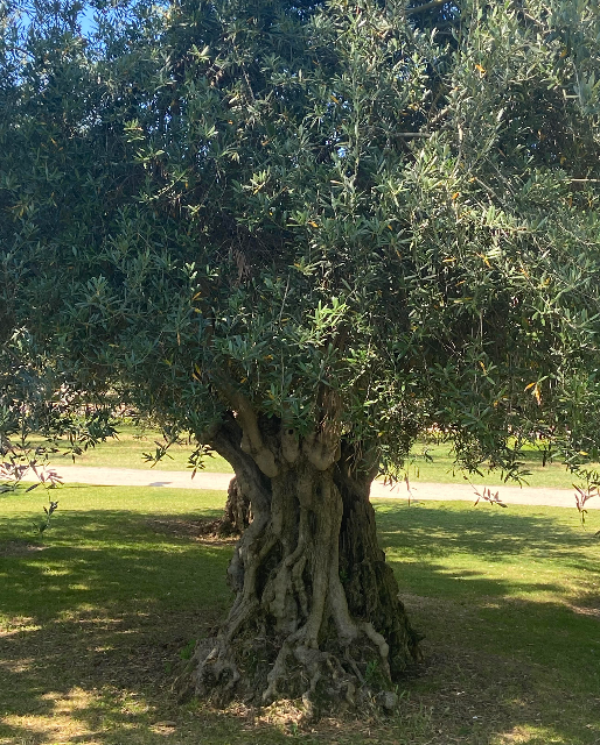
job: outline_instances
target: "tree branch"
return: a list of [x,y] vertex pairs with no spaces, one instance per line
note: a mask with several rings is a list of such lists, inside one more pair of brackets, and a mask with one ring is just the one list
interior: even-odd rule
[[241,450],[241,441],[244,433],[239,423],[229,411],[207,441],[214,450],[231,464],[243,492],[250,498],[254,513],[266,514],[270,504],[270,485],[253,457]]
[[437,8],[449,2],[449,0],[431,0],[431,1],[424,4],[424,5],[412,7],[406,7],[405,11],[407,15],[414,15],[422,13],[427,11],[433,9]]
[[251,456],[264,474],[270,478],[277,476],[279,471],[273,452],[265,445],[259,428],[257,415],[250,403],[243,394],[227,383],[220,383],[219,388],[228,400],[236,413],[238,421],[243,433],[241,444],[241,450]]

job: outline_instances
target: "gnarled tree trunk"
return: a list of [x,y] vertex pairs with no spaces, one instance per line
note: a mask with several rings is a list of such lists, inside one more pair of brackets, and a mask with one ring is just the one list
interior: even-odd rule
[[320,709],[343,699],[353,705],[359,699],[390,688],[414,655],[417,641],[398,596],[397,583],[377,543],[374,513],[369,501],[369,488],[373,473],[356,473],[353,454],[340,440],[334,447],[315,437],[300,441],[292,430],[281,429],[272,420],[253,432],[242,417],[229,417],[212,440],[212,446],[232,464],[240,487],[251,499],[253,519],[239,541],[229,569],[229,578],[237,597],[218,637],[199,644],[196,656],[198,662],[197,691],[221,704],[235,696],[254,703],[269,703],[278,698],[299,698]]

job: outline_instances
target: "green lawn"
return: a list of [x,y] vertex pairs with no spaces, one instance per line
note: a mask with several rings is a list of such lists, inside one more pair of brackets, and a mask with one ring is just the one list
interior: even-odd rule
[[302,743],[386,743],[398,745],[550,745],[591,745],[600,742],[600,543],[593,533],[600,529],[600,513],[591,513],[586,531],[581,528],[575,510],[525,507],[502,510],[456,503],[424,503],[412,507],[387,500],[375,504],[381,539],[415,625],[426,634],[423,663],[403,684],[399,714],[378,720],[339,719],[303,729],[281,707],[259,715],[237,707],[222,713],[194,701],[179,705],[170,687],[182,658],[189,656],[193,640],[210,631],[226,611],[231,598],[224,578],[232,543],[198,539],[197,520],[219,515],[225,496],[220,492],[104,487],[66,486],[56,492],[60,506],[43,541],[32,531],[42,512],[45,497],[37,491],[3,496],[0,524],[0,745],[210,745]]
[[[144,453],[154,454],[157,448],[157,443],[162,441],[159,431],[141,428],[128,424],[119,424],[118,429],[118,437],[106,440],[89,449],[73,461],[70,455],[55,455],[51,463],[59,470],[74,465],[81,466],[150,469],[151,465],[144,459]],[[190,442],[172,445],[165,456],[154,467],[161,470],[183,471],[189,468],[188,460],[194,448]],[[232,472],[230,465],[214,451],[210,457],[205,458],[204,469],[209,472]],[[40,438],[31,438],[31,443],[41,445],[44,441]]]
[[[150,465],[144,461],[143,453],[155,453],[156,441],[161,439],[159,433],[152,430],[145,430],[129,425],[120,425],[119,437],[99,444],[76,459],[75,465],[149,469]],[[444,483],[460,483],[465,481],[465,475],[454,468],[451,450],[447,443],[422,442],[413,447],[412,459],[408,467],[410,481]],[[524,459],[526,469],[531,475],[526,477],[526,484],[533,487],[572,488],[574,478],[560,463],[549,463],[543,465],[542,451],[533,448],[525,450]],[[187,470],[189,456],[193,450],[192,444],[184,443],[170,447],[167,455],[155,467],[161,470]],[[215,453],[205,459],[205,471],[231,473],[232,469],[224,459]],[[469,475],[468,479],[474,484],[496,485],[501,483],[501,474],[497,472],[488,472],[484,467],[483,476]],[[52,462],[60,470],[73,465],[72,458],[57,455]],[[35,443],[43,442],[36,438]]]
[[[454,467],[450,444],[437,442],[418,442],[412,450],[412,459],[408,466],[409,479],[416,481],[439,483],[461,483],[467,479],[472,483],[478,485],[499,485],[503,483],[500,471],[490,471],[484,465],[481,469],[483,475],[461,473]],[[524,450],[522,459],[525,471],[529,474],[524,477],[524,485],[534,487],[559,488],[571,489],[576,480],[573,474],[567,471],[560,462],[543,462],[542,450],[529,445]],[[509,481],[508,484],[517,484]]]

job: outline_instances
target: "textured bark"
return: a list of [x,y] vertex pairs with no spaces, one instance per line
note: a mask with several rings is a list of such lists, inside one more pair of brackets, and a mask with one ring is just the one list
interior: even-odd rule
[[228,495],[222,520],[219,529],[219,533],[229,535],[241,535],[251,522],[252,517],[250,499],[241,487],[238,480],[235,476],[230,482],[228,489]]
[[311,709],[338,705],[342,699],[353,705],[379,691],[389,690],[413,658],[417,641],[398,596],[396,580],[377,544],[374,513],[369,501],[369,487],[373,472],[356,473],[354,452],[331,438],[308,438],[302,441],[273,421],[257,423],[252,440],[238,420],[231,415],[213,438],[211,445],[233,465],[240,488],[251,499],[253,519],[241,537],[228,570],[236,598],[228,618],[217,637],[198,644],[197,692],[223,704],[234,696],[260,705],[281,698],[302,698]]
[[340,576],[344,578],[344,585],[350,612],[354,617],[370,619],[373,625],[385,638],[390,648],[389,663],[392,680],[398,680],[411,661],[419,659],[418,643],[422,637],[410,626],[404,606],[399,597],[398,585],[392,570],[385,560],[385,554],[378,544],[374,511],[369,499],[370,485],[376,474],[376,469],[360,474],[352,471],[351,464],[355,462],[354,455],[348,447],[343,452],[336,469],[336,483],[343,498],[344,512],[340,533]]

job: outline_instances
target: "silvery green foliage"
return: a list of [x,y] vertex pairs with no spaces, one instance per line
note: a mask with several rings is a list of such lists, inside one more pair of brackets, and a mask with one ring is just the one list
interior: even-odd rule
[[541,435],[574,466],[597,455],[599,239],[598,199],[599,11],[592,0],[500,3],[471,0],[443,3],[348,1],[228,0],[162,3],[84,4],[88,20],[82,27],[84,3],[37,1],[19,19],[16,5],[3,5],[0,51],[0,334],[5,344],[16,328],[26,328],[60,375],[88,395],[110,390],[171,427],[205,436],[238,390],[262,416],[277,417],[305,434],[331,419],[366,452],[378,447],[386,470],[396,472],[416,435],[433,428],[454,440],[458,463],[471,469],[486,460],[515,476],[522,443]]

